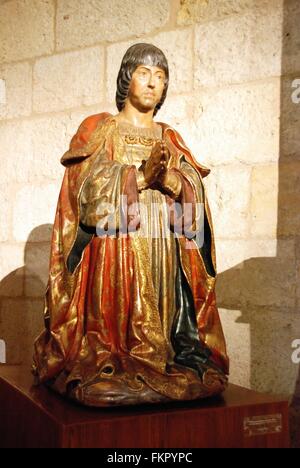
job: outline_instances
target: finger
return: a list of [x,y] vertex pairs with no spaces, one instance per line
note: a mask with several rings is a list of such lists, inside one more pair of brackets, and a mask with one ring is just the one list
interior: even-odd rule
[[160,173],[162,171],[166,170],[166,166],[164,162],[160,162],[159,164],[155,166],[154,170],[156,173]]
[[151,154],[151,157],[160,159],[161,157],[162,150],[161,145],[159,142],[153,147]]
[[168,152],[168,147],[166,142],[164,140],[162,143],[162,148],[164,152]]
[[168,163],[168,159],[167,155],[163,155],[162,158],[162,160],[161,160],[164,164],[166,167]]
[[156,142],[153,147],[152,151],[157,150],[157,151],[161,151],[162,146],[162,142],[160,141],[156,141]]
[[165,142],[163,142],[163,147],[162,145],[164,158],[167,162],[168,161],[170,156],[170,152]]
[[157,165],[154,167],[152,172],[154,172],[152,173],[156,175],[154,176],[156,176],[164,170],[163,166],[160,164],[158,165]]
[[166,164],[162,162],[161,163],[159,166],[159,172],[165,172],[167,169]]
[[161,171],[157,171],[154,176],[154,178],[156,181],[160,179],[162,177],[163,173],[163,171],[159,170]]

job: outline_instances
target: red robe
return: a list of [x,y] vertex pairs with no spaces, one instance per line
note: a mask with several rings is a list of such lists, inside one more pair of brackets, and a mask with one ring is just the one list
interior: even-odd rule
[[[196,321],[198,348],[196,360],[187,358],[182,338],[173,341],[175,348],[178,342],[178,360],[171,364],[167,361],[165,338],[161,329],[159,315],[154,313],[151,298],[147,299],[147,283],[143,284],[143,256],[141,252],[134,253],[129,236],[119,239],[107,236],[101,239],[92,233],[73,272],[67,264],[80,231],[80,196],[84,183],[90,175],[95,156],[104,146],[110,160],[114,161],[112,130],[116,124],[114,117],[104,113],[88,117],[80,126],[62,160],[66,168],[59,197],[53,231],[49,278],[45,299],[45,329],[35,342],[34,369],[39,381],[47,383],[59,392],[85,404],[99,406],[161,401],[193,399],[220,393],[226,387],[228,368],[226,347],[215,299],[216,270],[214,240],[210,211],[204,195],[206,229],[209,233],[204,250],[195,246],[195,241],[184,236],[178,239],[180,278],[179,285],[182,290],[182,302],[189,300],[188,306],[181,305],[190,316],[185,319],[186,323]],[[197,173],[200,181],[209,174],[209,170],[197,163],[178,133],[166,124],[160,124],[163,130],[163,137],[171,151],[171,166],[180,173],[180,161],[185,160]],[[125,165],[121,170],[120,191],[128,196],[129,205],[139,200],[134,167]],[[91,293],[93,289],[93,277],[96,273],[101,277],[102,290],[99,300],[101,316],[93,316]],[[147,306],[137,319],[133,312],[133,288],[137,280]],[[183,174],[182,179],[182,200],[192,201],[197,187]],[[176,327],[182,335],[178,318]],[[187,329],[187,336],[193,333]]]

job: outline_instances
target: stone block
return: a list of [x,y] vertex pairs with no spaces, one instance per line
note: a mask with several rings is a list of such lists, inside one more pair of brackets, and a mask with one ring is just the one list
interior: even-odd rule
[[106,42],[116,42],[131,36],[135,37],[151,33],[165,26],[168,21],[170,4],[168,0],[153,0],[150,2],[142,2],[139,0],[115,0],[111,2],[104,0],[86,0],[83,5],[82,0],[58,0],[57,11],[57,39],[56,43],[58,50],[63,50],[96,44]]
[[15,240],[23,242],[28,241],[49,241],[49,233],[54,220],[61,182],[58,183],[44,184],[40,186],[26,185],[19,189],[16,196],[13,213],[13,235]]
[[231,363],[230,378],[231,383],[242,382],[247,386],[261,392],[282,394],[287,396],[293,395],[298,373],[298,365],[292,362],[291,356],[293,351],[291,343],[299,334],[300,317],[291,310],[269,308],[253,307],[250,303],[238,311],[233,308],[219,309],[227,341],[228,351]]
[[5,190],[7,191],[1,191],[0,196],[0,204],[1,208],[0,213],[0,242],[3,242],[8,241],[10,233],[11,225],[11,199],[9,191]]
[[0,297],[13,297],[22,296],[24,291],[24,244],[18,244],[0,243]]
[[[219,303],[220,307],[238,309],[250,305],[254,307],[259,306],[289,308],[294,309],[296,305],[296,290],[297,282],[295,252],[295,240],[246,240],[238,242],[233,241],[216,240],[218,264],[222,267],[218,276],[217,289]],[[232,264],[235,256],[234,252],[237,252],[236,256],[239,260],[243,252],[244,259],[241,263]],[[221,260],[228,255],[231,267],[226,267],[226,260]]]
[[15,299],[7,299],[3,298],[0,303],[0,336],[6,345],[6,360],[7,364],[26,364],[30,367],[33,351],[33,344],[36,337],[41,331],[43,327],[43,300],[39,299],[31,300],[21,298]]
[[0,107],[1,105],[3,110],[4,106],[5,104],[6,106],[6,83],[4,79],[0,78]]
[[300,70],[299,72],[298,78],[290,77],[282,78],[281,83],[281,97],[280,136],[280,153],[281,161],[289,157],[300,160],[300,134],[299,130],[300,126]]
[[[219,275],[226,271],[243,269],[245,260],[247,260],[247,239],[241,240],[232,240],[216,239],[217,268],[217,271]],[[274,252],[274,257],[276,254],[276,245],[275,243]]]
[[0,122],[0,131],[1,151],[2,155],[1,160],[0,183],[6,185],[9,183],[28,181],[33,160],[31,125],[30,120],[19,120],[17,123],[13,121],[4,121]]
[[24,271],[25,275],[25,297],[43,297],[46,289],[49,271],[50,247],[50,243],[31,242],[27,242],[26,246],[24,259],[25,263]]
[[[296,282],[297,286],[296,291],[297,294],[296,299],[296,306],[299,311],[300,309],[300,239],[298,235],[296,238]],[[299,394],[299,400],[300,398],[300,393]],[[300,392],[300,388],[299,391]]]
[[219,309],[220,316],[226,341],[227,350],[230,360],[230,383],[244,386],[247,388],[251,388],[251,346],[250,325],[246,323],[239,323],[239,319],[242,314],[240,310],[233,310]]
[[296,72],[299,77],[300,69],[300,36],[299,32],[300,16],[300,4],[298,0],[288,0],[284,2],[283,10],[282,33],[282,75],[292,74]]
[[278,164],[272,164],[266,166],[258,165],[252,169],[251,192],[251,214],[250,233],[252,237],[266,237],[276,238],[277,234],[278,214],[278,207],[279,175]]
[[294,310],[290,310],[269,308],[263,309],[250,307],[244,310],[242,317],[243,322],[250,323],[251,351],[251,386],[258,391],[270,393],[275,393],[289,395],[293,395],[295,390],[299,369],[299,364],[292,362],[292,355],[293,351],[292,344],[295,338],[299,338],[300,320],[299,314]]
[[223,84],[244,82],[281,75],[282,22],[284,17],[281,9],[270,9],[266,15],[262,15],[260,11],[253,11],[243,16],[233,16],[221,21],[203,24],[196,26],[195,37],[195,87],[215,87]]
[[[60,163],[60,159],[64,152],[68,149],[70,141],[82,121],[88,116],[101,111],[97,108],[92,108],[85,110],[44,117],[40,116],[26,120],[20,120],[17,124],[14,122],[4,122],[0,123],[0,135],[3,154],[6,156],[2,158],[1,165],[0,180],[3,184],[18,182],[23,183],[30,182],[37,183],[52,180],[61,181],[64,172],[64,168]],[[0,233],[0,239],[4,233]]]
[[38,183],[43,180],[60,180],[63,174],[63,168],[60,164],[59,160],[69,142],[69,136],[66,129],[69,118],[65,116],[38,118],[18,121],[18,123],[10,121],[0,123],[0,134],[3,153],[5,156],[1,162],[1,168],[0,179],[3,184],[18,182],[21,183],[31,182]]
[[293,161],[285,163],[279,164],[279,173],[278,196],[278,235],[282,237],[299,236],[300,222],[300,211],[299,213],[300,199],[299,187],[300,181],[300,161]]
[[[60,159],[64,152],[67,151],[72,135],[70,114],[63,114],[55,116],[37,118],[31,121],[30,135],[32,142],[32,155],[33,159],[29,178],[32,182],[53,180],[61,182],[65,168],[60,164]],[[80,122],[78,122],[78,127]]]
[[198,136],[199,132],[199,128],[197,125],[197,121],[203,111],[203,108],[201,104],[201,100],[198,95],[190,94],[182,94],[178,96],[167,96],[166,100],[163,106],[159,111],[155,119],[159,121],[167,123],[178,131],[185,142],[186,145],[190,150],[198,161],[204,165],[213,163],[209,159],[206,154],[201,152],[201,143]]
[[[192,51],[192,29],[185,29],[183,30],[169,31],[158,34],[145,41],[153,44],[162,50],[165,54],[168,61],[170,76],[168,92],[170,94],[184,93],[190,91],[192,86],[192,64],[193,60]],[[107,75],[106,79],[107,93],[107,98],[110,103],[115,100],[116,86],[116,81],[123,56],[128,48],[138,41],[132,40],[109,46],[107,50]]]
[[5,3],[1,5],[0,26],[0,63],[17,61],[52,53],[54,49],[54,18],[55,14],[54,7],[54,3],[48,0],[13,0]]
[[58,182],[62,180],[63,174],[65,169],[60,162],[60,158],[69,147],[71,139],[76,132],[82,121],[89,116],[94,114],[110,110],[107,106],[102,108],[96,106],[84,110],[76,111],[71,111],[57,115],[42,117],[31,119],[28,132],[31,140],[32,154],[32,159],[31,168],[29,176],[29,180],[33,182],[46,181],[53,180]]
[[27,63],[21,63],[13,65],[0,66],[0,76],[3,80],[5,84],[5,100],[2,104],[0,101],[0,119],[8,119],[23,116],[28,116],[31,112],[32,90],[32,67]]
[[179,9],[177,15],[177,23],[180,25],[189,25],[197,22],[201,23],[204,22],[213,21],[228,17],[247,13],[253,9],[263,11],[275,7],[282,8],[283,4],[283,0],[181,0]]
[[194,124],[191,128],[190,134],[194,142],[198,144],[199,151],[208,165],[228,164],[234,162],[243,162],[247,164],[264,163],[278,161],[279,156],[280,102],[280,79],[275,79],[267,82],[215,89],[210,91],[206,90],[194,95]]
[[170,81],[168,91],[171,94],[175,94],[186,93],[192,90],[193,40],[192,42],[193,32],[191,28],[187,29],[164,32],[156,35],[149,41],[162,50],[167,58],[169,67]]
[[204,179],[211,210],[214,223],[215,234],[217,238],[231,238],[242,239],[247,237],[249,229],[250,186],[251,178],[251,167],[242,165],[236,166],[229,166],[214,168],[208,177]]
[[98,47],[82,50],[40,59],[35,64],[33,78],[33,107],[35,112],[46,112],[63,110],[74,107],[93,105],[99,102],[103,99],[104,87],[104,55],[103,48]]
[[[193,109],[194,99],[192,95],[188,94],[186,95],[182,94],[178,96],[172,96],[168,95],[163,106],[158,112],[155,118],[156,121],[164,122],[171,126],[181,133],[185,132],[186,128],[190,128],[193,123]],[[186,137],[189,137],[188,133]]]

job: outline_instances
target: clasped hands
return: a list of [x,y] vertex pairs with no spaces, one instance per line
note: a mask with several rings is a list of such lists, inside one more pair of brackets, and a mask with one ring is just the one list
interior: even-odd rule
[[159,189],[162,193],[166,193],[174,198],[178,197],[181,191],[181,181],[179,176],[175,173],[167,168],[170,157],[170,152],[166,145],[166,143],[162,141],[158,141],[154,146],[150,155],[147,161],[143,160],[141,169],[143,173],[145,182],[148,188]]

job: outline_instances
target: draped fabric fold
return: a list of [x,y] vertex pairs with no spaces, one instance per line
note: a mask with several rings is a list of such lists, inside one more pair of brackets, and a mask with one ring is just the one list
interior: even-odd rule
[[[159,132],[151,136],[131,134],[131,129],[122,129],[116,119],[108,114],[98,114],[85,120],[72,140],[69,149],[61,159],[66,168],[59,197],[53,231],[49,278],[45,299],[45,329],[35,342],[34,371],[38,381],[46,383],[62,394],[87,405],[103,406],[201,398],[222,392],[227,385],[228,360],[224,338],[215,299],[216,268],[213,229],[202,179],[210,171],[197,163],[177,132],[165,124],[159,124]],[[141,190],[138,183],[138,168],[143,158],[150,156],[151,144],[157,137],[165,140],[171,155],[168,168],[180,177],[180,200],[175,200],[154,187]]]

